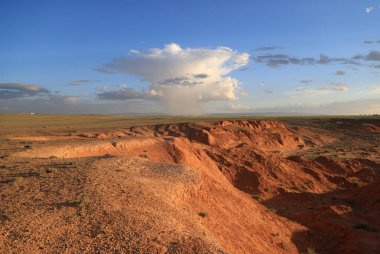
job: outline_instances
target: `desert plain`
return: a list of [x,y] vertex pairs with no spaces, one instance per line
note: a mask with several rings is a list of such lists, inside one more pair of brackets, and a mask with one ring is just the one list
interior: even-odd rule
[[250,116],[158,117],[138,117],[87,115],[0,115],[0,253],[253,253],[369,253],[380,253],[380,116],[254,117]]

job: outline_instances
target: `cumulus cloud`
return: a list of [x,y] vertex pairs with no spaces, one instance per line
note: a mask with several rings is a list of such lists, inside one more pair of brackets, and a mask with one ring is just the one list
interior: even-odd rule
[[30,84],[16,83],[0,83],[0,99],[12,99],[24,97],[28,97],[44,95],[51,93],[48,90],[41,87],[37,85]]
[[114,59],[109,63],[105,64],[101,69],[112,72],[116,72],[127,73],[141,78],[149,83],[149,88],[140,92],[128,87],[110,91],[106,91],[98,94],[99,99],[116,100],[140,99],[151,100],[157,100],[168,109],[171,113],[198,113],[200,105],[199,102],[220,101],[231,101],[238,98],[240,90],[239,81],[227,75],[232,71],[237,70],[246,65],[250,59],[248,53],[240,53],[227,47],[220,47],[212,49],[204,48],[181,48],[178,44],[172,43],[160,48],[155,48],[142,51],[136,50],[131,51],[128,55]]

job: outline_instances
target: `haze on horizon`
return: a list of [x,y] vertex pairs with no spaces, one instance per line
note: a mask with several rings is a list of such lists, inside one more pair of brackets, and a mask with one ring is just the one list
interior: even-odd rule
[[378,28],[380,21],[380,0],[303,1],[299,0],[281,1],[213,1],[209,0],[180,2],[176,1],[27,1],[17,0],[0,2],[0,28],[2,36],[0,43],[0,113],[14,113],[29,112],[52,113],[151,114],[192,114],[229,113],[340,114],[380,114],[380,34]]

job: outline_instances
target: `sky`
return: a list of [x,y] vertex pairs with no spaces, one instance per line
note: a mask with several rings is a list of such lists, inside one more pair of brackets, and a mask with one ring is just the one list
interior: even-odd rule
[[206,0],[180,1],[116,0],[102,1],[98,0],[32,1],[0,1],[0,113],[25,113],[29,112],[77,114],[165,114],[178,115],[225,114],[380,114],[380,0],[324,0],[316,1],[294,0],[283,1],[267,0]]

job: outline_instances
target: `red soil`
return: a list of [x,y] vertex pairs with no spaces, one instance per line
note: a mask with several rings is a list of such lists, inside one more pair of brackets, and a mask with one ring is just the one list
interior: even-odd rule
[[[102,220],[101,212],[113,213],[108,233],[131,236],[130,242],[141,241],[138,249],[144,253],[301,253],[312,247],[319,253],[379,253],[380,222],[378,218],[380,205],[379,163],[364,159],[333,160],[323,156],[310,160],[291,154],[333,142],[334,138],[302,128],[289,129],[283,123],[275,121],[249,121],[245,120],[208,123],[171,124],[134,127],[124,132],[97,134],[83,134],[77,136],[91,138],[91,142],[66,144],[58,146],[41,147],[17,153],[13,157],[46,158],[53,156],[61,158],[74,158],[95,157],[94,162],[86,176],[88,184],[84,187],[94,201],[85,214],[94,220]],[[113,168],[122,168],[123,173],[115,173]],[[169,244],[177,238],[177,244],[175,248]],[[202,217],[197,215],[202,211],[208,212]],[[0,244],[5,248],[7,242],[3,240]],[[72,238],[80,236],[73,233]],[[122,223],[113,223],[116,219]],[[145,239],[158,239],[153,241]]]
[[361,131],[362,130],[373,132],[380,132],[380,125],[368,124],[362,124],[360,127]]

